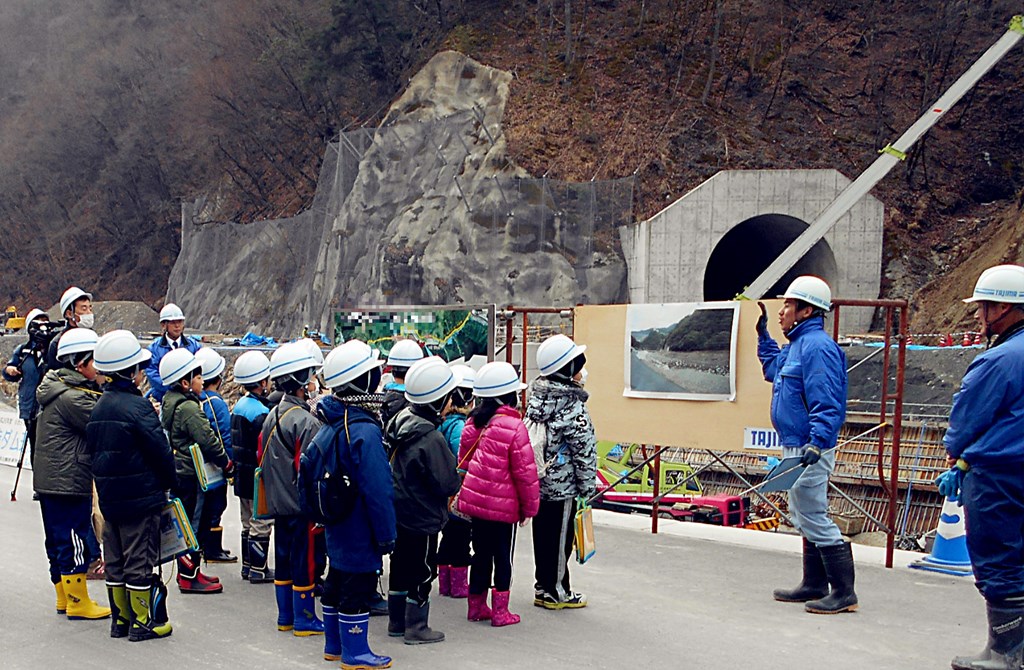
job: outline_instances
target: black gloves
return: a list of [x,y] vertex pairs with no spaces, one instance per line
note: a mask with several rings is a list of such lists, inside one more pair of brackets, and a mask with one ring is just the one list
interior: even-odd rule
[[821,450],[813,445],[809,444],[805,446],[805,450],[801,458],[800,465],[805,467],[813,465],[819,461],[821,456]]
[[378,543],[377,548],[378,553],[383,556],[390,554],[394,551],[395,545],[395,541],[388,541],[390,542]]
[[756,323],[756,330],[759,336],[767,335],[767,314],[765,305],[761,302],[758,302],[761,314]]

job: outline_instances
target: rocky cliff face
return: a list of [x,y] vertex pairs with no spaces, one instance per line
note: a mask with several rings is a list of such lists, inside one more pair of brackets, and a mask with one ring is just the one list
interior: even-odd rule
[[328,147],[313,207],[297,217],[245,225],[201,223],[211,206],[202,202],[185,209],[181,252],[169,280],[168,299],[178,302],[201,327],[218,323],[233,331],[252,327],[289,334],[304,322],[327,328],[336,308],[365,305],[507,304],[563,306],[624,301],[626,268],[613,230],[631,219],[632,179],[574,185],[529,177],[509,159],[501,127],[511,75],[449,51],[438,54],[416,76],[376,130],[343,134],[338,144]]

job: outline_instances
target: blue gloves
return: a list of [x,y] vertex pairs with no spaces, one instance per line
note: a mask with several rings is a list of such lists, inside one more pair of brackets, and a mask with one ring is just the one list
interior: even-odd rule
[[761,311],[761,314],[756,323],[756,330],[759,336],[763,336],[767,334],[768,331],[767,326],[767,312],[764,304],[758,301],[758,305]]
[[801,457],[800,466],[807,467],[813,465],[819,461],[821,456],[821,449],[811,444],[805,446],[804,454]]
[[958,464],[936,478],[935,482],[941,495],[952,500],[956,500],[959,502],[960,493],[963,483],[965,472]]

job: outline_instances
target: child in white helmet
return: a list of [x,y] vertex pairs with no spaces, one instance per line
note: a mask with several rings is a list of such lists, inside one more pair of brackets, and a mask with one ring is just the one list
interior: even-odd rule
[[159,558],[161,513],[167,502],[167,491],[177,485],[173,454],[154,407],[142,396],[139,388],[150,353],[141,347],[133,334],[125,330],[116,330],[101,337],[94,352],[97,371],[110,379],[94,409],[87,430],[87,441],[101,508],[105,516],[104,542],[107,552],[106,579],[112,614],[111,637],[139,641],[167,637],[173,632],[166,615],[166,589],[155,571]]
[[[405,378],[406,396],[410,403],[386,426],[385,431],[394,450],[392,459],[397,535],[395,549],[391,558],[389,580],[389,635],[403,635],[406,644],[424,644],[444,641],[444,633],[429,628],[429,595],[437,564],[437,538],[448,517],[447,500],[461,487],[455,459],[443,435],[437,430],[441,422],[441,415],[460,379],[440,358],[431,357],[413,364]],[[404,619],[401,614],[404,600]]]
[[594,428],[585,404],[589,395],[582,387],[583,369],[586,361],[584,345],[578,345],[565,335],[557,334],[542,342],[536,353],[540,376],[531,384],[525,417],[545,427],[547,437],[543,462],[547,464],[545,475],[540,481],[540,507],[532,525],[535,563],[535,606],[555,610],[586,607],[586,596],[571,589],[568,564],[573,544],[573,526],[570,521],[576,513],[578,498],[588,498],[595,493],[597,458]]

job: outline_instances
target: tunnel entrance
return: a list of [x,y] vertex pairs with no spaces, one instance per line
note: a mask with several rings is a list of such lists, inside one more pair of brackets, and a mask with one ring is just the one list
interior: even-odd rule
[[[704,278],[704,301],[732,300],[764,271],[791,242],[807,229],[808,224],[798,218],[781,214],[764,214],[745,220],[727,232],[713,250],[706,267]],[[795,277],[808,274],[819,276],[833,286],[837,275],[835,258],[829,245],[822,238],[764,296],[773,297],[782,294]]]

